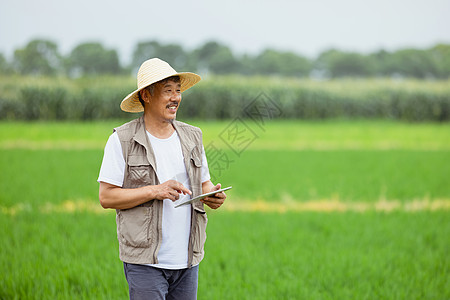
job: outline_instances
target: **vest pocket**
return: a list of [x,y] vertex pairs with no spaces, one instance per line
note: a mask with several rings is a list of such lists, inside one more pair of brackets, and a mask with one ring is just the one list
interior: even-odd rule
[[153,219],[151,215],[152,210],[152,206],[139,206],[134,208],[123,210],[117,210],[117,219],[118,235],[120,239],[120,242],[126,245],[139,248],[144,248],[149,246],[151,241],[153,227],[152,225]]
[[191,158],[192,164],[193,162],[193,167],[201,168],[200,167],[202,166],[201,157],[195,156],[192,155]]
[[144,186],[152,183],[151,168],[150,164],[145,156],[129,156],[128,161],[128,177],[130,188],[134,188]]
[[196,253],[202,253],[204,248],[204,246],[206,239],[206,228],[208,220],[207,217],[206,212],[194,206],[194,208],[193,212],[195,215],[196,220],[195,231],[195,237],[193,245],[193,252]]
[[202,159],[201,152],[198,147],[195,147],[192,151],[190,157],[190,164],[189,168],[188,173],[192,181],[191,184],[191,188],[194,197],[200,195],[202,191],[201,188]]

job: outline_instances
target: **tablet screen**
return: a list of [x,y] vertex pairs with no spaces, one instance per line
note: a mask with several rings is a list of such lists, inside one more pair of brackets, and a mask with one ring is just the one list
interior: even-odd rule
[[193,198],[183,202],[179,203],[175,205],[175,208],[184,205],[189,204],[202,199],[208,196],[213,195],[217,193],[222,192],[228,190],[232,188],[232,186],[224,188],[218,190],[206,193]]

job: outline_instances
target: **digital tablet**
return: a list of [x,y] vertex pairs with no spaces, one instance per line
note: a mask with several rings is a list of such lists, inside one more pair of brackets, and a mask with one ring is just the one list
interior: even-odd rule
[[198,196],[183,202],[175,205],[175,209],[176,208],[180,206],[193,203],[195,201],[201,200],[202,199],[208,196],[228,190],[232,188],[232,186],[224,188],[218,190],[209,192]]

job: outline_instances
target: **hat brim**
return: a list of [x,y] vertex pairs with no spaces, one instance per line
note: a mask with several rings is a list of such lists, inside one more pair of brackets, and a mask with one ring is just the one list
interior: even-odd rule
[[[149,86],[154,83],[151,83],[136,90],[131,93],[122,100],[120,107],[123,111],[128,112],[135,113],[142,112],[144,109],[139,99],[138,93],[143,89]],[[190,88],[196,84],[201,80],[200,76],[194,73],[186,72],[180,72],[182,73],[177,73],[169,75],[157,81],[157,82],[173,76],[180,76],[181,92],[183,92]]]

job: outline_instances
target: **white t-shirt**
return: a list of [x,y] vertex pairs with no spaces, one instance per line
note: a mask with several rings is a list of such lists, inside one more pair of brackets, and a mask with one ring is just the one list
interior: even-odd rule
[[[187,267],[191,214],[191,206],[189,205],[179,207],[175,209],[174,204],[171,200],[165,199],[163,203],[162,234],[162,241],[160,249],[158,253],[158,264],[151,266],[168,269],[182,269]],[[160,139],[153,136],[147,132],[151,144],[155,155],[156,163],[156,171],[160,184],[172,179],[181,182],[186,188],[190,189],[188,177],[186,170],[182,153],[180,140],[176,131],[168,139]],[[123,157],[120,141],[115,131],[109,138],[105,148],[103,160],[98,179],[98,182],[105,182],[121,187],[124,179],[125,161]],[[205,154],[203,149],[202,160],[202,182],[209,180],[210,176]],[[191,196],[180,194],[179,202]]]

